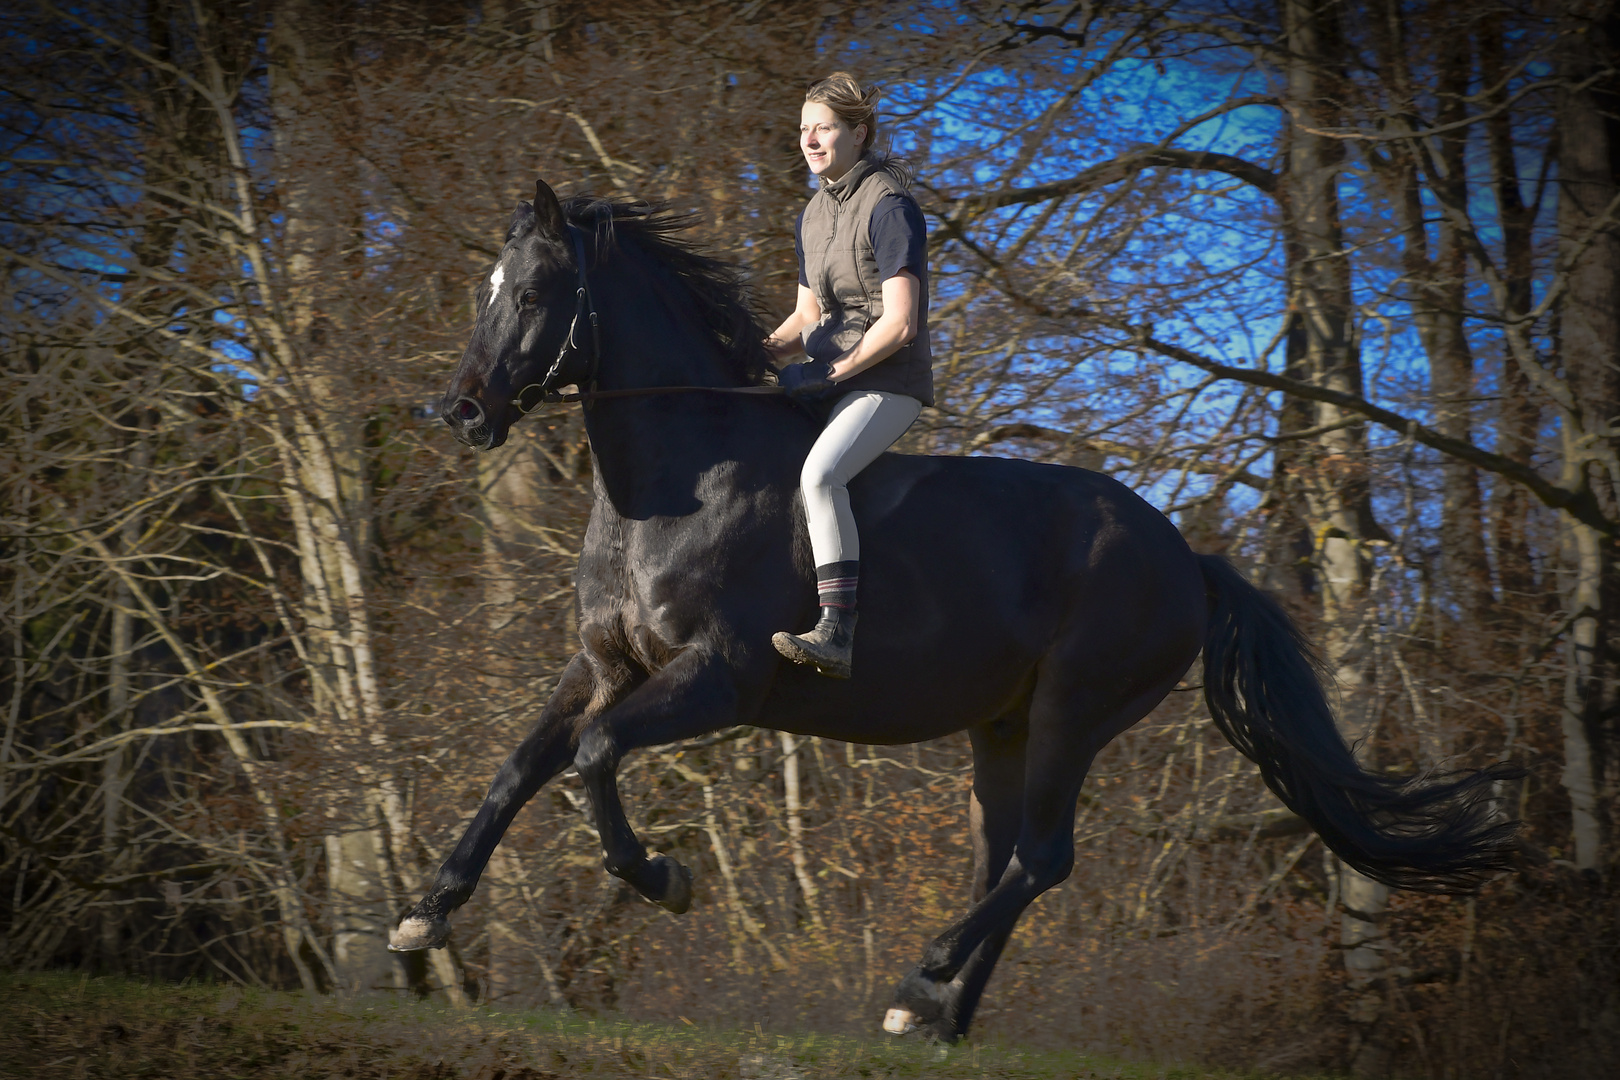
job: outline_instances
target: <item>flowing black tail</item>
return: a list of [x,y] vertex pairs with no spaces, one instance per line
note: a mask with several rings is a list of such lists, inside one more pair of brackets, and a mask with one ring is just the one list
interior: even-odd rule
[[1216,726],[1236,747],[1259,766],[1264,781],[1283,803],[1309,823],[1338,856],[1366,876],[1396,887],[1429,892],[1468,891],[1511,862],[1516,825],[1496,818],[1492,806],[1492,782],[1522,776],[1522,770],[1500,764],[1478,772],[1452,774],[1420,783],[1389,779],[1361,770],[1337,729],[1322,683],[1320,660],[1281,607],[1247,581],[1222,558],[1198,556],[1212,605],[1204,649],[1205,698]]

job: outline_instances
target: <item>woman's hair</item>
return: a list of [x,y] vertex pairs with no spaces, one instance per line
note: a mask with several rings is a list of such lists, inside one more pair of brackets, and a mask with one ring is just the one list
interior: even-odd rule
[[877,149],[879,126],[876,104],[882,93],[879,87],[864,88],[853,75],[845,71],[836,71],[811,84],[805,95],[805,102],[825,105],[852,129],[863,124],[867,127],[867,135],[862,150],[862,157],[870,156],[877,167],[888,172],[908,190],[915,171],[906,159],[886,149]]

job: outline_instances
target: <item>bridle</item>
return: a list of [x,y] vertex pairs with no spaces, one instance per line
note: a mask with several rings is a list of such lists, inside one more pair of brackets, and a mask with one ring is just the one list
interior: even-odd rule
[[[576,312],[556,358],[540,381],[523,387],[513,399],[521,414],[526,415],[543,404],[598,400],[672,393],[699,392],[759,395],[776,395],[784,393],[779,386],[765,385],[734,387],[687,386],[645,387],[600,391],[595,389],[601,361],[601,339],[600,320],[589,285],[582,230],[569,223],[568,228],[576,256],[577,267]],[[590,363],[585,390],[563,395],[550,387],[560,374],[564,365],[582,351],[578,340],[582,319],[589,322],[591,342]],[[536,388],[541,393],[534,405],[524,408],[523,396]]]
[[[588,319],[591,339],[591,359],[587,380],[588,392],[594,396],[601,355],[600,319],[591,294],[587,275],[585,250],[581,230],[570,223],[567,227],[575,250],[577,269],[576,309],[572,322],[555,359],[539,382],[530,384],[519,390],[513,401],[524,416],[541,404],[577,400],[580,395],[563,395],[550,388],[552,383],[560,374],[564,365],[580,352],[578,337],[582,319]],[[539,388],[541,396],[532,407],[524,408],[523,398],[528,391]]]

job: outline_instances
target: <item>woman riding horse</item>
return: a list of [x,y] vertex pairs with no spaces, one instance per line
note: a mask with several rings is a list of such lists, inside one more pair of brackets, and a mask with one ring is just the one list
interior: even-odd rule
[[[577,197],[564,203],[540,180],[532,203],[517,204],[497,262],[477,295],[476,323],[439,410],[460,441],[484,451],[502,445],[531,402],[579,385],[591,451],[593,502],[575,573],[579,645],[532,728],[495,775],[485,799],[420,900],[389,937],[395,950],[440,949],[517,811],[565,768],[578,770],[607,869],[644,897],[677,914],[694,902],[693,876],[673,855],[647,851],[627,813],[615,777],[626,754],[746,725],[829,739],[901,744],[968,732],[974,755],[968,818],[975,861],[971,907],[932,941],[897,987],[884,1029],[962,1036],[1021,913],[1074,869],[1076,804],[1095,754],[1167,698],[1202,650],[1202,690],[1214,725],[1258,767],[1269,788],[1350,866],[1385,884],[1438,891],[1472,888],[1514,859],[1513,825],[1498,815],[1500,784],[1521,773],[1505,764],[1417,783],[1362,768],[1342,737],[1306,641],[1281,608],[1220,556],[1194,554],[1168,518],[1113,478],[1079,469],[996,457],[880,455],[852,494],[876,574],[861,593],[872,634],[853,679],[828,679],[782,659],[768,642],[777,627],[807,618],[811,567],[799,549],[798,477],[828,433],[759,382],[768,358],[735,269],[698,256],[675,237],[680,219],[640,204]],[[842,235],[837,221],[815,239],[806,213],[806,278],[846,308],[866,291],[814,261]],[[887,334],[873,308],[856,318],[831,367],[855,368]],[[915,370],[897,354],[835,385],[860,390],[861,377]],[[804,139],[825,162],[835,138],[818,130]],[[887,173],[868,170],[850,199]]]
[[836,678],[849,678],[861,550],[846,484],[908,430],[925,404],[933,404],[931,362],[927,324],[928,291],[925,222],[909,190],[910,174],[904,162],[874,148],[878,126],[875,89],[865,89],[847,72],[836,72],[810,86],[801,112],[800,147],[820,185],[795,226],[799,276],[796,308],[766,340],[766,348],[779,360],[803,351],[811,359],[781,368],[779,382],[791,395],[826,409],[826,424],[803,465],[801,487],[816,572],[821,617],[807,634],[776,633],[772,643],[785,657]]

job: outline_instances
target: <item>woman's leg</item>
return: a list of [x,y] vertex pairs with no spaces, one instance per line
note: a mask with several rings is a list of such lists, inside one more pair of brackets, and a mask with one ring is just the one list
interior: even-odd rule
[[921,403],[911,397],[878,391],[854,392],[840,401],[807,458],[800,477],[812,549],[816,562],[820,616],[815,628],[805,635],[779,633],[772,638],[777,649],[795,662],[815,665],[824,675],[849,677],[859,571],[859,541],[846,487],[849,481],[899,438],[920,413]]
[[923,405],[912,397],[879,391],[850,393],[836,405],[826,426],[810,450],[800,476],[812,548],[817,566],[859,559],[859,542],[846,484],[896,441],[918,417]]

